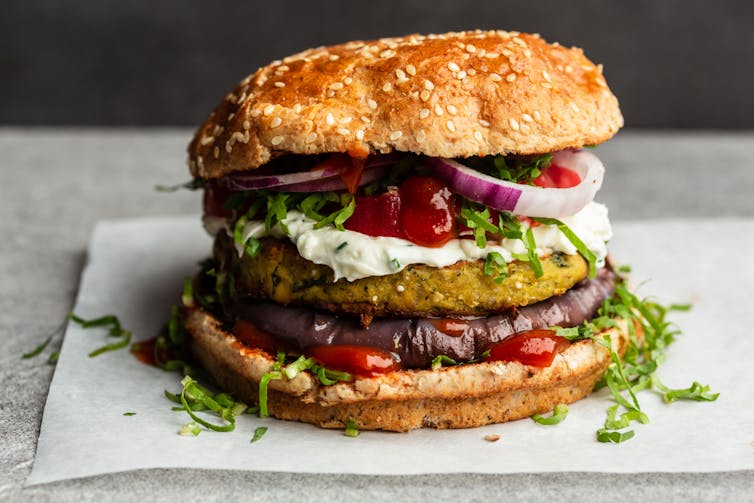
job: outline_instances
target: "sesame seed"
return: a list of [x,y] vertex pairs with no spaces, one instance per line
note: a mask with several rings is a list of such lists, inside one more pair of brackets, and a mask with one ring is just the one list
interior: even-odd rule
[[263,111],[264,116],[268,116],[272,114],[274,110],[275,109],[273,105],[267,105]]
[[282,121],[283,120],[279,117],[274,117],[276,118],[273,118],[270,124],[271,129],[272,128],[275,128],[281,125]]
[[551,82],[551,78],[548,72],[544,70],[543,69],[542,74],[543,77],[547,82]]
[[515,73],[511,73],[506,76],[506,81],[508,82],[512,82],[516,80],[516,75]]
[[344,84],[346,85],[350,85],[352,83],[353,79],[350,77],[346,77],[344,80]]
[[527,124],[521,124],[520,126],[521,132],[525,134],[529,134],[531,131],[531,129],[529,125]]
[[419,115],[420,119],[424,119],[428,117],[430,113],[430,110],[426,108],[424,108],[420,111]]
[[337,131],[340,134],[345,136],[350,135],[350,130],[346,128],[338,128]]
[[216,160],[219,156],[219,147],[217,146],[215,146],[213,150],[213,156]]
[[475,131],[473,134],[475,139],[479,142],[482,142],[483,140],[483,136],[480,131]]
[[535,121],[539,121],[541,119],[541,115],[540,115],[539,111],[535,111],[533,112],[533,116],[535,120]]
[[383,85],[382,90],[385,92],[390,92],[392,89],[392,84],[389,82],[387,82]]
[[283,142],[284,138],[283,136],[274,136],[271,140],[271,144],[274,146],[276,146]]
[[406,80],[406,73],[401,69],[396,69],[395,71],[396,77],[400,80]]
[[282,65],[278,67],[276,71],[281,73],[285,72],[289,70],[289,67],[286,65]]
[[412,65],[410,64],[406,66],[406,73],[412,76],[415,76],[416,74],[416,68]]
[[227,122],[230,122],[233,118],[235,115],[235,113],[230,113],[227,118]]
[[570,107],[572,108],[574,112],[579,113],[580,109],[579,108],[575,103],[571,101],[570,103]]
[[455,132],[456,130],[455,123],[454,125],[453,121],[449,120],[448,122],[447,120],[446,126],[451,132]]
[[353,120],[352,117],[348,116],[341,118],[340,121],[341,124],[348,124]]
[[313,132],[312,131],[305,139],[305,143],[310,143],[314,142],[317,138],[317,133]]
[[465,49],[466,49],[467,52],[472,53],[476,52],[476,48],[475,46],[471,44],[467,44]]
[[532,53],[531,52],[528,48],[524,50],[524,55],[527,59],[531,58]]
[[463,71],[458,72],[457,77],[460,80],[464,80],[462,79],[466,78],[467,74],[466,72],[462,70]]
[[345,85],[341,82],[336,82],[332,84],[329,87],[334,90],[339,90],[343,88],[344,86]]
[[329,97],[334,97],[335,93],[336,92],[332,90],[328,90],[326,94],[328,98]]
[[360,120],[366,123],[370,123],[371,121],[372,120],[368,117],[366,116],[362,116],[361,115]]
[[395,51],[391,50],[384,50],[378,55],[382,58],[389,58],[395,55]]
[[447,64],[448,70],[449,68],[452,72],[456,72],[460,71],[460,67],[454,62],[450,62]]
[[454,105],[450,104],[446,106],[446,108],[447,112],[451,115],[456,115],[458,111],[456,107]]
[[541,81],[540,86],[547,89],[551,89],[553,85],[548,82],[542,82]]
[[285,87],[285,83],[281,81],[276,81],[274,84],[275,87],[281,88]]
[[430,97],[430,91],[429,91],[425,89],[420,93],[420,99],[423,101],[427,101]]
[[418,130],[416,134],[416,139],[418,142],[422,142],[425,140],[426,136],[424,130]]
[[435,86],[434,85],[430,80],[425,80],[424,83],[424,88],[429,91],[433,90]]
[[371,109],[376,110],[378,105],[377,105],[376,101],[372,99],[368,99],[367,102],[368,105]]
[[514,118],[509,118],[509,123],[511,127],[514,131],[519,131],[520,127],[519,126],[518,120],[517,122]]
[[376,295],[374,295],[371,300],[376,303],[378,301],[379,297]]
[[511,51],[507,49],[504,49],[500,52],[502,52],[502,54],[508,58],[509,58],[515,54]]
[[225,145],[225,149],[229,154],[230,152],[231,154],[234,141],[233,143],[231,140],[227,140]]
[[572,68],[570,65],[565,66],[565,69],[564,69],[566,73],[571,73],[573,69]]
[[601,63],[597,65],[597,70],[601,75],[603,72],[603,63],[602,65]]
[[512,39],[514,43],[515,43],[522,47],[527,47],[527,45],[525,41],[524,41],[520,38],[516,36]]
[[499,74],[495,73],[491,73],[489,76],[489,77],[492,81],[497,82],[502,81],[502,77]]
[[480,119],[479,122],[480,125],[485,128],[489,128],[490,126],[490,122],[486,120],[482,119]]
[[434,107],[435,114],[438,116],[442,116],[443,115],[443,111],[442,107],[438,104]]
[[358,140],[362,140],[364,136],[364,130],[357,130],[355,134],[355,135]]
[[484,57],[486,53],[486,50],[484,48],[480,48],[477,54],[478,57]]
[[486,58],[490,59],[494,59],[498,57],[499,57],[499,55],[498,53],[490,52],[485,55]]
[[468,73],[468,75],[472,76],[476,75],[477,72],[476,71],[474,68],[470,68],[467,73]]
[[404,292],[405,291],[405,287],[402,285],[400,284],[396,286],[396,290],[400,293]]
[[214,142],[215,138],[211,136],[207,136],[209,137],[202,137],[201,141],[200,142],[202,146],[208,145]]
[[297,114],[301,112],[302,107],[301,104],[297,103],[293,106],[293,111]]
[[339,59],[339,56],[335,54],[331,54],[329,57],[330,62],[331,61],[335,61]]
[[248,120],[245,120],[243,123],[243,127],[245,130],[249,130],[250,128],[250,124]]
[[390,133],[390,140],[396,140],[402,137],[403,134],[402,131],[397,130]]

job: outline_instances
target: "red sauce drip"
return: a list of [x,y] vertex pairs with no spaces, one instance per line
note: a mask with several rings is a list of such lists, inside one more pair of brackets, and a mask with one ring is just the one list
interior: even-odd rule
[[445,319],[437,319],[431,321],[432,325],[441,332],[454,337],[458,337],[462,336],[468,327],[468,323],[464,320],[447,318]]
[[259,329],[251,323],[243,320],[238,320],[231,329],[232,333],[241,341],[248,346],[254,348],[258,348],[273,354],[275,353],[278,345],[275,339],[269,334]]
[[490,352],[487,361],[516,361],[526,365],[538,367],[546,367],[551,364],[556,354],[567,348],[570,344],[569,340],[558,336],[551,330],[530,330],[515,335],[498,343],[493,344],[488,348]]
[[328,369],[345,372],[356,375],[369,377],[401,369],[401,365],[396,360],[391,353],[374,347],[358,345],[335,345],[333,346],[317,346],[309,349],[305,352],[319,363]]
[[158,337],[155,337],[150,339],[138,342],[131,345],[130,350],[136,359],[145,364],[152,366],[157,366],[157,363],[155,359],[155,344]]
[[379,196],[356,196],[354,214],[343,224],[346,229],[375,237],[381,236],[405,238],[400,225],[401,199],[398,190],[391,190]]

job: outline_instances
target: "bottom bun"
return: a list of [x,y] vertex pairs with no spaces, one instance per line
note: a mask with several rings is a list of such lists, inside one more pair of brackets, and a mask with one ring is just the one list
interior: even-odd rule
[[[557,355],[550,366],[541,368],[524,365],[518,362],[485,362],[446,367],[435,370],[400,370],[372,377],[359,377],[352,381],[326,386],[308,372],[301,372],[292,379],[283,378],[269,381],[267,404],[270,415],[277,418],[311,423],[324,428],[344,428],[350,420],[361,430],[407,431],[425,427],[441,429],[474,427],[524,418],[536,413],[546,413],[559,403],[570,403],[588,396],[611,362],[608,350],[592,340],[583,340],[574,343]],[[184,311],[184,324],[190,335],[190,348],[195,357],[221,388],[248,403],[257,403],[259,383],[262,376],[273,369],[275,358],[263,350],[248,347],[224,329],[217,319],[201,309],[192,308]],[[618,328],[611,328],[600,335],[610,335],[613,347],[621,356],[625,351],[628,339],[626,323],[621,321]]]

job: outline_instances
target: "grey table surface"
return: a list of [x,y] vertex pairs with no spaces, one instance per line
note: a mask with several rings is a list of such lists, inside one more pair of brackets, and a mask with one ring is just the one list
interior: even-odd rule
[[[75,297],[91,230],[96,220],[200,212],[199,194],[187,192],[164,194],[153,191],[154,184],[188,181],[185,165],[185,147],[192,131],[181,129],[30,129],[0,128],[0,311],[0,500],[69,501],[96,500],[134,501],[169,500],[225,500],[240,495],[249,501],[272,501],[297,499],[337,501],[393,501],[524,500],[639,501],[652,498],[658,501],[754,501],[754,471],[696,474],[642,473],[639,465],[635,474],[570,473],[493,475],[361,476],[167,469],[126,472],[29,487],[22,486],[31,469],[45,401],[54,368],[42,359],[21,360],[20,356],[54,333],[53,345],[59,347],[63,335],[57,332]],[[687,132],[627,131],[596,150],[607,167],[606,180],[597,199],[609,205],[612,220],[669,218],[754,217],[754,132]]]

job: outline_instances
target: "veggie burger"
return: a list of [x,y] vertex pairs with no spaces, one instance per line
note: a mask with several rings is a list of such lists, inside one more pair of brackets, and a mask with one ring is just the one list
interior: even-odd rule
[[[260,414],[332,427],[404,431],[420,427],[461,428],[507,421],[545,412],[588,395],[611,362],[610,351],[593,338],[570,340],[561,331],[590,322],[620,282],[607,259],[606,243],[612,235],[606,207],[592,200],[603,181],[603,164],[587,147],[610,139],[624,123],[616,99],[607,86],[600,67],[587,60],[581,50],[547,43],[537,35],[497,31],[477,31],[352,42],[308,50],[262,67],[232,90],[202,125],[189,146],[190,173],[204,189],[204,225],[214,237],[213,256],[204,263],[181,313],[194,356],[220,386],[246,401],[260,404]],[[625,321],[617,320],[602,329],[617,353],[625,351],[629,329]]]

